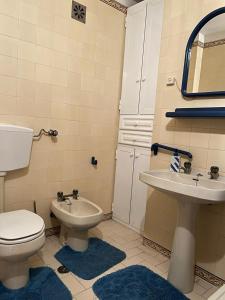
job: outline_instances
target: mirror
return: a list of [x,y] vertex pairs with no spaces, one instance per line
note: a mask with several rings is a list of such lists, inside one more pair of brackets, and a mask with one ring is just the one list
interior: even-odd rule
[[186,97],[202,97],[225,96],[225,6],[212,12],[200,21],[193,31],[187,43],[184,66],[182,86],[182,94]]

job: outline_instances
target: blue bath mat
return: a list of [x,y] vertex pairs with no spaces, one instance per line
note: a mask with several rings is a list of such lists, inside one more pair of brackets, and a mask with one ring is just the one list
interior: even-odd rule
[[143,266],[134,265],[105,276],[96,281],[96,282],[93,286],[93,290],[97,297],[101,300],[187,300],[187,298],[179,291],[175,288],[167,281],[158,275]]
[[30,280],[26,287],[20,289],[14,290],[10,290],[6,288],[0,283],[0,299],[3,300],[63,300],[72,300],[71,294],[52,269],[48,267],[42,267],[38,268],[30,269]]
[[97,238],[89,238],[89,246],[87,250],[83,252],[73,251],[69,246],[65,246],[55,254],[56,259],[68,269],[76,275],[83,279],[88,280],[92,279],[108,270],[110,268],[124,260],[126,256],[124,252],[114,247],[106,242],[101,240]]

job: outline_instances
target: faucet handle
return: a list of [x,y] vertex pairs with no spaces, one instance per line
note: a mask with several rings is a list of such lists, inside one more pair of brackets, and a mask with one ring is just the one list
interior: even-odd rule
[[191,163],[190,161],[186,161],[184,162],[184,166],[186,169],[190,169],[192,164]]
[[210,168],[210,172],[214,173],[218,173],[219,171],[219,167],[217,166],[211,166]]
[[73,190],[73,199],[78,199],[79,195],[79,191],[77,190]]
[[179,168],[183,170],[185,174],[191,174],[191,162],[189,161],[185,161],[184,164],[184,166]]
[[59,191],[58,193],[57,191],[57,200],[59,201],[63,201],[63,196],[64,198],[63,192]]
[[213,179],[218,179],[219,175],[219,167],[217,166],[211,166],[210,168],[210,172],[209,170],[208,175],[210,175],[210,178]]

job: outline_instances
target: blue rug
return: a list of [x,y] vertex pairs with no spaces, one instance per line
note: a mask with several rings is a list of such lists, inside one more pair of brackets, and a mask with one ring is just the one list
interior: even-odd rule
[[20,289],[14,290],[10,290],[5,287],[0,283],[0,299],[3,300],[72,300],[71,294],[52,269],[48,267],[41,267],[39,268],[30,269],[30,280],[26,287]]
[[101,240],[97,238],[89,238],[89,246],[87,250],[83,252],[73,251],[69,246],[65,246],[55,254],[56,259],[68,269],[76,275],[83,279],[88,280],[92,279],[108,270],[110,268],[124,260],[126,256],[124,252],[114,247],[106,242]]
[[93,286],[93,290],[97,297],[101,300],[187,300],[187,298],[179,291],[175,288],[167,281],[158,275],[143,266],[134,265],[105,276],[96,281]]

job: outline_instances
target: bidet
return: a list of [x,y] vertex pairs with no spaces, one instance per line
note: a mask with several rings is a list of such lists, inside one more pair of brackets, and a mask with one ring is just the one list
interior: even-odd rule
[[72,197],[67,197],[67,201],[59,201],[56,199],[52,201],[51,209],[54,214],[62,223],[65,227],[67,232],[67,237],[66,244],[70,246],[73,250],[80,251],[85,251],[88,247],[88,230],[96,225],[102,221],[103,217],[103,212],[101,208],[95,204],[88,200],[82,197],[75,199]]

